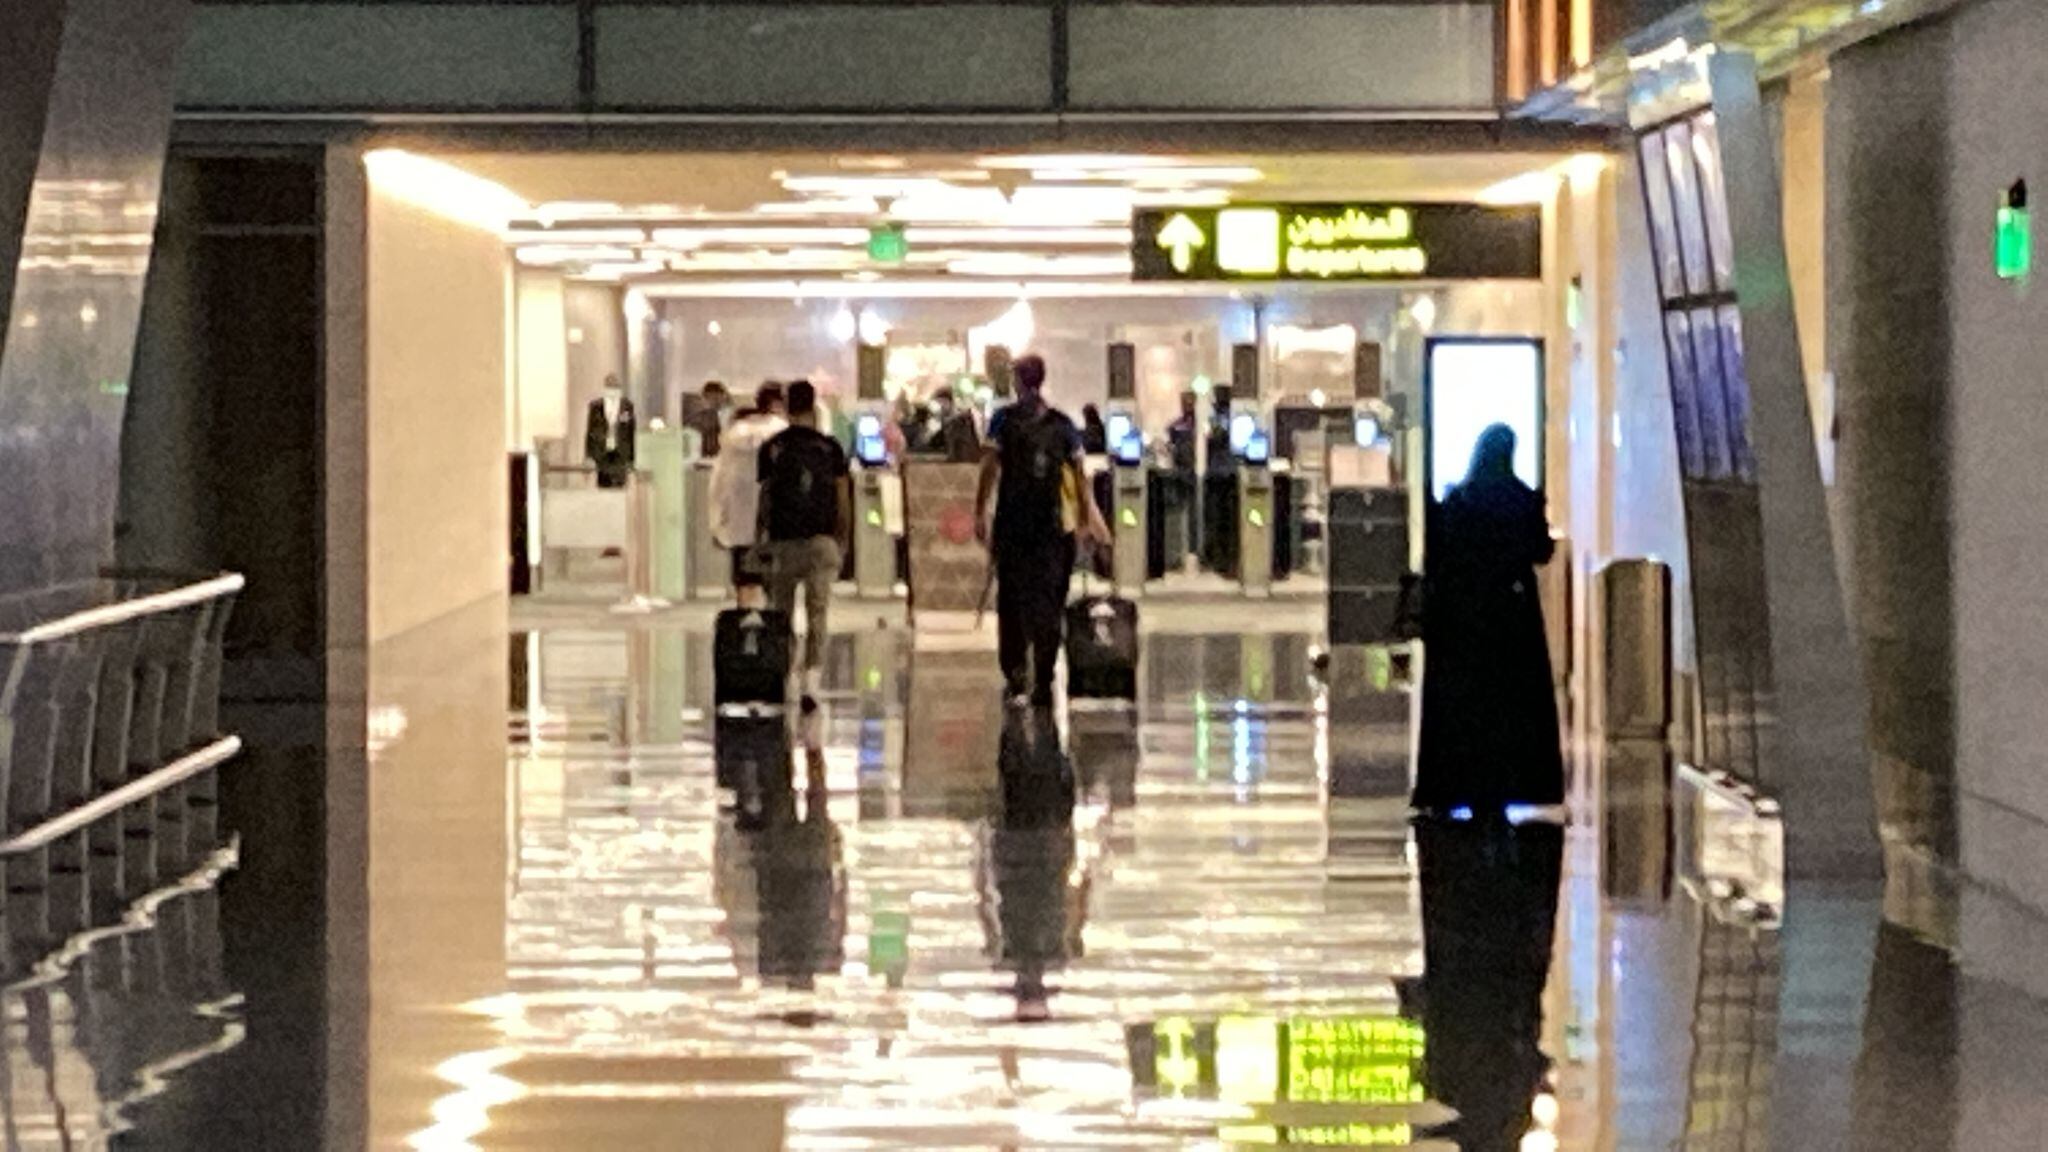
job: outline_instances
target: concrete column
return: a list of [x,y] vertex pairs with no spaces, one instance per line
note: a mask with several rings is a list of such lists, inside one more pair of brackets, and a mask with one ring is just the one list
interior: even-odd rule
[[1947,428],[1951,392],[1950,233],[1936,224],[1949,213],[1948,157],[1938,143],[1950,133],[1948,29],[1939,25],[1867,41],[1838,55],[1833,62],[1828,117],[1828,352],[1837,381],[1842,436],[1838,476],[1850,561],[1847,581],[1869,684],[1870,740],[1880,780],[1880,813],[1886,828],[1944,860],[1954,860],[1955,721],[1954,584],[1951,554],[1951,451]]
[[178,55],[187,17],[187,0],[16,0],[8,5],[0,45],[0,316],[0,428],[27,430],[0,441],[0,582],[0,593],[94,574],[112,555],[120,431],[153,237]]
[[1880,872],[1860,665],[1843,605],[1814,441],[1787,263],[1775,142],[1760,97],[1753,57],[1723,50],[1710,62],[1710,79],[1720,130],[1752,408],[1752,438],[1758,459],[1760,542],[1769,632],[1770,682],[1757,697],[1760,783],[1783,801],[1787,833],[1787,869],[1794,876],[1864,878]]

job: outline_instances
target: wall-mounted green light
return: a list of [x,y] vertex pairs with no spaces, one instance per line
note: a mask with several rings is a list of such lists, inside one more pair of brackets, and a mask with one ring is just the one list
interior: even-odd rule
[[1997,275],[2004,280],[2018,280],[2028,276],[2031,268],[2031,234],[2026,182],[2022,180],[2017,182],[2006,192],[1997,217],[1995,261]]

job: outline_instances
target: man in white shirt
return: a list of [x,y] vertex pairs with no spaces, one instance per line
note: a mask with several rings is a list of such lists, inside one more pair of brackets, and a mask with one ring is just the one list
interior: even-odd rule
[[731,551],[735,594],[741,607],[761,607],[765,601],[764,577],[753,555],[757,541],[760,488],[757,469],[761,446],[789,425],[784,417],[785,399],[781,384],[770,381],[757,390],[754,406],[739,416],[723,433],[721,449],[714,461],[710,483],[711,525],[716,540]]

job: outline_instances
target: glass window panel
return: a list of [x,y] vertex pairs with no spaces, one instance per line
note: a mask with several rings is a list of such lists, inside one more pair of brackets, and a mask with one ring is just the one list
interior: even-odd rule
[[1712,291],[1712,279],[1696,169],[1691,150],[1691,133],[1688,124],[1679,124],[1666,129],[1664,136],[1672,199],[1683,258],[1687,291],[1694,296]]
[[1659,281],[1664,298],[1668,300],[1684,294],[1684,277],[1680,258],[1669,182],[1661,137],[1651,134],[1640,139],[1641,172],[1646,194],[1651,237],[1659,272]]
[[598,101],[610,107],[718,109],[897,109],[1041,107],[1050,102],[1050,10],[1009,4],[888,6],[783,3],[765,4],[601,5],[595,10]]
[[1702,434],[1706,475],[1715,479],[1726,479],[1734,472],[1716,315],[1713,309],[1702,309],[1692,313],[1691,322],[1698,418]]
[[1686,478],[1696,478],[1704,474],[1704,453],[1698,416],[1697,395],[1688,317],[1682,311],[1666,314],[1667,351],[1674,421],[1682,473]]
[[1706,213],[1706,222],[1715,285],[1722,291],[1735,291],[1734,256],[1724,172],[1716,117],[1709,111],[1695,121],[1692,146],[1698,168],[1700,185]]
[[1327,3],[1288,4],[1076,3],[1070,9],[1069,95],[1074,107],[1094,109],[1423,109],[1492,108],[1495,103],[1493,4]]
[[1736,474],[1747,481],[1756,479],[1756,464],[1751,433],[1751,405],[1739,307],[1725,304],[1719,310],[1719,327],[1730,444]]

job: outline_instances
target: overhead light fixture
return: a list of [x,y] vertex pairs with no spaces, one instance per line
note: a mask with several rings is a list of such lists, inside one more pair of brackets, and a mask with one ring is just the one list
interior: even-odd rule
[[758,203],[753,210],[757,214],[768,216],[872,216],[880,213],[882,207],[874,197],[839,197]]
[[1183,163],[1185,158],[1134,154],[1081,154],[987,156],[976,160],[978,167],[1001,170],[1035,170],[1040,168],[1087,170],[1119,168],[1168,167]]
[[802,195],[816,195],[838,197],[871,197],[884,199],[942,192],[955,186],[944,180],[929,176],[788,176],[779,182],[786,191]]
[[851,343],[859,333],[856,317],[849,307],[842,304],[828,322],[828,334],[834,342],[841,344]]
[[1202,184],[1236,184],[1257,182],[1265,177],[1261,169],[1247,166],[1222,167],[1169,167],[1093,169],[1057,168],[1034,169],[1032,175],[1035,180],[1054,182],[1098,182],[1121,183],[1143,188],[1175,187]]
[[940,183],[939,188],[898,198],[889,207],[889,217],[906,222],[972,223],[1003,220],[1011,204],[1000,190],[992,187],[968,188]]
[[1182,208],[1227,206],[1233,202],[1232,193],[1223,189],[1154,189],[1134,191],[1131,198],[1132,207],[1178,207]]
[[1019,224],[1036,221],[1059,224],[1105,223],[1129,220],[1132,208],[1132,194],[1128,189],[1093,186],[1024,185],[1009,200],[1008,223]]
[[872,309],[864,309],[859,316],[857,328],[859,339],[864,345],[875,346],[885,344],[892,329],[879,313]]
[[1046,256],[1017,253],[990,253],[954,260],[947,265],[947,271],[953,275],[993,276],[1030,279],[1067,276],[1089,277],[1110,276],[1128,277],[1132,271],[1132,261],[1128,254],[1115,256]]
[[508,242],[519,244],[537,243],[554,244],[607,244],[636,245],[647,242],[646,231],[640,228],[572,228],[531,227],[516,221],[506,232]]
[[625,211],[619,203],[610,201],[549,201],[532,208],[532,216],[545,226],[561,220],[615,216]]
[[661,261],[641,261],[594,264],[580,272],[580,278],[603,281],[619,281],[630,277],[652,275],[665,271],[666,267]]
[[1133,238],[1130,227],[1033,227],[1029,226],[987,227],[911,226],[906,231],[906,240],[916,249],[930,246],[952,244],[960,245],[1071,246],[1101,245],[1128,248]]
[[639,258],[638,250],[631,248],[578,246],[574,245],[530,245],[516,248],[513,253],[515,261],[522,266],[540,268],[576,264],[615,263],[631,262]]
[[866,245],[868,230],[861,228],[832,227],[768,226],[764,227],[692,227],[658,228],[652,232],[652,243],[670,247],[696,248],[714,244],[727,245]]

